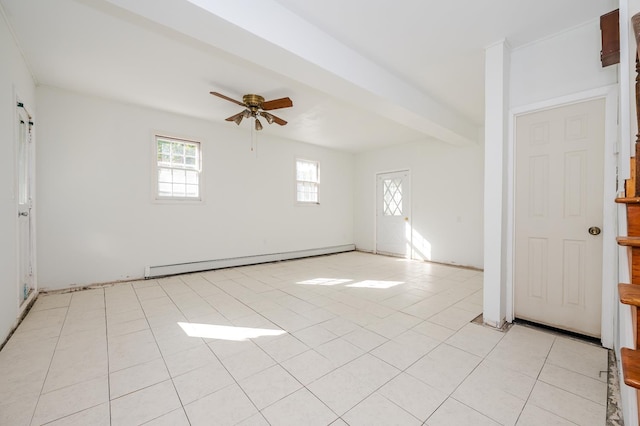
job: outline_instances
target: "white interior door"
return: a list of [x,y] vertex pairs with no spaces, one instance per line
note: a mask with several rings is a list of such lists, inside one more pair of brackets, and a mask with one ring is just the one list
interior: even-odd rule
[[516,120],[515,247],[514,306],[516,317],[599,338],[601,332],[602,238],[599,232],[603,222],[603,164],[605,100],[598,99],[519,116]]
[[411,194],[410,175],[409,171],[401,171],[397,172],[377,174],[376,221],[376,253],[410,258],[411,254],[411,225],[410,221],[411,205]]
[[18,267],[19,271],[18,292],[18,306],[22,305],[33,291],[33,270],[32,263],[33,255],[32,232],[33,228],[32,217],[32,160],[33,156],[31,140],[31,125],[30,118],[23,107],[18,107],[17,156],[17,170],[18,226]]

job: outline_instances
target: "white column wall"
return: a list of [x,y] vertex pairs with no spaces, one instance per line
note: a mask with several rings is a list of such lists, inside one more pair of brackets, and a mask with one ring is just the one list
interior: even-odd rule
[[[38,176],[40,217],[38,225],[38,273],[40,289],[54,289],[88,284],[142,278],[145,266],[209,260],[318,248],[353,243],[353,155],[270,136],[265,132],[259,134],[257,156],[250,152],[250,126],[210,122],[40,86],[37,92],[41,120],[39,124]],[[202,142],[204,202],[200,204],[160,203],[152,202],[153,132],[189,138]],[[319,161],[321,169],[320,205],[298,206],[294,201],[295,178],[294,165],[296,156]]]
[[15,324],[18,314],[18,274],[17,245],[18,233],[17,210],[16,153],[16,96],[28,107],[31,114],[35,114],[35,86],[33,80],[0,10],[0,147],[2,151],[0,158],[0,344],[4,341],[8,334]]
[[354,230],[356,247],[362,251],[375,251],[376,173],[410,169],[411,173],[412,199],[411,223],[413,230],[413,246],[423,254],[423,259],[444,263],[482,268],[482,211],[483,151],[481,145],[460,147],[433,140],[426,140],[358,154],[356,158],[355,187],[355,211]]
[[507,199],[507,124],[509,88],[510,49],[505,39],[487,48],[485,52],[485,148],[484,211],[484,298],[483,319],[486,324],[498,328],[502,326],[506,315],[506,275],[507,217],[506,213]]

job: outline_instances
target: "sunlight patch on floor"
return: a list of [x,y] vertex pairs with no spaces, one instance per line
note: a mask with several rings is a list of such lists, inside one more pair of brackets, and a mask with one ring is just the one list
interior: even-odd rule
[[395,281],[373,280],[365,280],[359,282],[348,285],[345,287],[362,288],[386,289],[405,283],[402,281]]
[[217,339],[221,340],[242,341],[255,338],[267,336],[278,336],[286,333],[286,331],[277,329],[266,329],[215,325],[194,323],[178,322],[178,324],[185,332],[188,336],[193,337]]
[[348,279],[325,278],[317,278],[313,279],[297,282],[297,284],[311,285],[330,286],[342,284],[353,281],[354,280]]

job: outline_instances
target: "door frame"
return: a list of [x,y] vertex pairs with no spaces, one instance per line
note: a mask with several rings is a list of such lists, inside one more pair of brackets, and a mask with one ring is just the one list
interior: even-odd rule
[[617,178],[616,174],[618,153],[618,126],[617,122],[618,102],[617,85],[610,85],[513,108],[509,112],[507,182],[507,225],[506,276],[506,320],[511,323],[514,319],[515,237],[515,164],[516,152],[515,123],[518,116],[597,99],[605,99],[604,123],[605,127],[603,162],[604,181],[603,196],[603,224],[602,239],[603,243],[602,264],[601,340],[604,347],[612,348],[614,341],[615,309],[615,291],[617,284],[617,247],[613,243],[617,234],[617,211],[614,201],[616,194]]
[[38,284],[36,273],[36,221],[35,160],[35,129],[33,124],[34,118],[30,111],[30,109],[22,100],[14,88],[14,154],[14,177],[15,181],[14,186],[16,205],[15,203],[16,215],[16,277],[15,288],[18,293],[22,284],[20,283],[21,277],[20,265],[21,255],[20,250],[21,246],[19,226],[18,205],[18,177],[19,169],[18,165],[19,141],[20,135],[19,122],[21,118],[20,109],[27,116],[30,136],[30,140],[28,146],[29,168],[28,173],[30,202],[29,221],[29,261],[31,269],[32,289],[33,289],[26,300],[21,303],[19,301],[19,297],[16,298],[18,313],[18,317],[22,316],[23,312],[29,307],[38,294]]
[[[401,169],[382,171],[376,172],[374,176],[374,230],[373,253],[378,254],[377,248],[378,236],[378,203],[379,199],[378,188],[378,179],[380,175],[395,173],[407,172],[411,178],[412,173],[410,168],[401,168]],[[413,232],[411,232],[409,244],[410,244],[411,248],[407,259],[413,259],[413,255],[414,251],[413,246]],[[410,205],[409,213],[411,228],[413,231],[413,216],[412,216],[413,200]],[[412,201],[413,183],[411,181],[410,192],[410,197]]]

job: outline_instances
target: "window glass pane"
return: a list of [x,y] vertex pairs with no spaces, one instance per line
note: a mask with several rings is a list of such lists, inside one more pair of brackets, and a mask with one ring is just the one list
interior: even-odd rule
[[186,182],[189,184],[195,184],[197,185],[199,180],[198,177],[198,173],[194,171],[187,171],[186,174]]
[[402,215],[402,181],[399,177],[395,179],[385,179],[383,182],[383,214],[386,216],[397,216]]
[[173,192],[173,196],[175,196],[184,197],[186,194],[185,185],[183,184],[178,184],[174,183],[172,186]]
[[297,180],[316,182],[318,181],[318,167],[317,163],[313,162],[305,161],[301,160],[297,160],[296,165],[296,172]]
[[162,196],[171,196],[172,194],[171,189],[172,191],[172,187],[171,183],[159,183],[158,188],[159,194]]
[[187,194],[185,194],[189,197],[198,197],[198,186],[196,185],[186,185],[186,190]]
[[175,154],[183,155],[185,150],[184,146],[186,145],[184,143],[176,142],[172,142],[171,147],[172,152],[175,156]]
[[158,172],[158,181],[161,182],[172,182],[172,176],[171,169],[161,168]]
[[183,170],[178,170],[174,169],[173,172],[173,182],[176,183],[185,183],[186,181],[186,172]]

